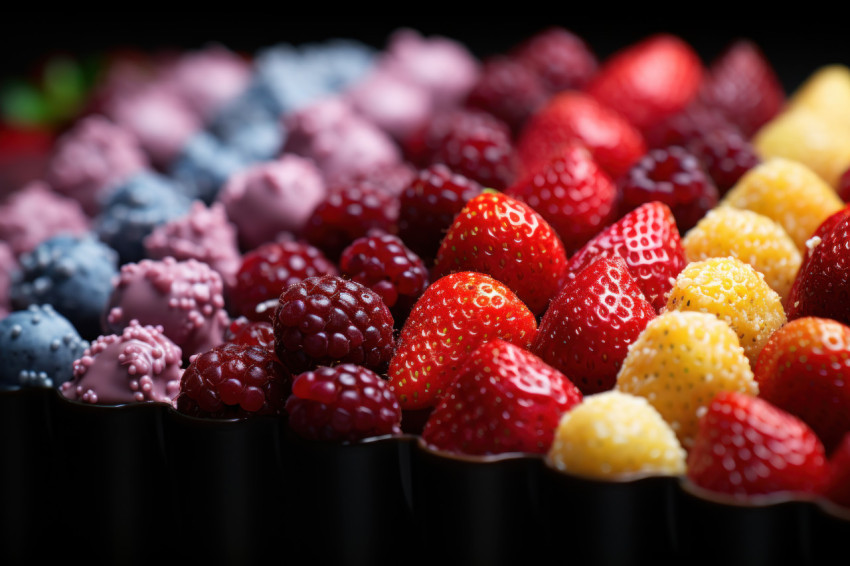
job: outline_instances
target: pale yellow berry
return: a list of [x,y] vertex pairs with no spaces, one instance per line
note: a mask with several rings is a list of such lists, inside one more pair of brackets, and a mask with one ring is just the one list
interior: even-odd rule
[[681,240],[688,261],[693,262],[718,257],[735,257],[748,264],[764,275],[765,281],[784,300],[788,293],[795,278],[802,259],[802,255],[795,243],[781,225],[764,215],[748,210],[725,206],[710,210]]
[[685,450],[690,447],[697,432],[699,419],[717,392],[724,390],[736,390],[755,394],[758,390],[749,361],[733,329],[711,313],[676,310],[662,313],[652,320],[632,344],[618,375],[615,390],[643,397],[654,407],[670,425]]
[[850,166],[850,127],[830,116],[804,106],[787,109],[767,123],[753,136],[752,145],[758,156],[763,160],[780,157],[796,161],[806,165],[833,189],[837,188],[841,174]]
[[718,205],[751,210],[768,217],[780,224],[792,239],[801,253],[805,253],[807,241],[818,227],[827,217],[843,208],[844,204],[832,187],[810,168],[801,162],[776,156],[748,170],[725,195]]
[[671,427],[651,404],[644,398],[613,390],[609,390],[585,397],[581,403],[562,415],[552,444],[545,458],[547,465],[562,472],[600,479],[623,479],[648,475],[681,475],[685,472],[686,454]]
[[850,67],[838,63],[825,65],[816,69],[792,94],[787,103],[787,107],[793,109],[805,108],[825,116],[843,128],[850,129]]
[[668,297],[667,310],[696,311],[713,314],[730,326],[737,336],[752,366],[772,333],[787,321],[781,297],[764,281],[764,276],[748,264],[734,257],[720,257],[690,263],[679,273]]

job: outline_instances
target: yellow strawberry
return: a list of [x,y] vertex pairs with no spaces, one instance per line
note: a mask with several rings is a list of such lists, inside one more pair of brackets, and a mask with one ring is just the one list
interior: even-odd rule
[[763,274],[766,282],[784,300],[788,293],[801,263],[802,256],[795,243],[781,225],[766,216],[749,210],[723,206],[711,210],[683,237],[682,242],[688,262],[702,261],[710,258],[731,256],[739,259]]
[[806,252],[806,242],[822,222],[833,213],[843,208],[844,204],[832,187],[810,168],[801,162],[776,156],[748,170],[724,196],[719,205],[751,210],[771,218],[782,226],[792,239],[801,253]]
[[734,257],[720,257],[689,263],[679,274],[668,297],[667,310],[710,312],[726,323],[735,331],[747,357],[753,365],[771,334],[787,321],[781,297],[764,281],[764,276],[750,265]]
[[732,390],[756,393],[757,387],[750,364],[732,328],[711,313],[676,310],[662,313],[652,320],[631,346],[618,375],[615,390],[643,397],[655,408],[670,425],[684,448],[689,450],[698,429],[698,421],[717,392],[724,390]]
[[669,424],[645,398],[614,390],[610,390],[585,397],[583,401],[562,415],[555,433],[555,438],[545,458],[546,464],[559,471],[600,479],[619,479],[647,475],[682,475],[685,471],[686,453]]

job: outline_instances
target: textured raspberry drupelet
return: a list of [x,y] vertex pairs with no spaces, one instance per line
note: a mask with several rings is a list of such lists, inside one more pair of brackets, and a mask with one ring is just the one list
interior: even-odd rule
[[368,182],[349,185],[339,185],[330,189],[326,198],[319,203],[305,224],[302,235],[305,240],[321,250],[330,260],[337,261],[343,249],[356,239],[365,235],[372,229],[395,233],[398,214],[398,200],[396,196]]
[[621,212],[626,213],[643,204],[653,201],[659,201],[669,206],[675,218],[679,231],[683,234],[692,227],[712,208],[717,204],[719,198],[718,189],[704,168],[698,157],[682,146],[673,146],[652,149],[635,164],[621,181]]
[[430,163],[444,163],[452,170],[468,177],[487,187],[497,190],[503,190],[513,182],[517,174],[519,163],[511,129],[503,120],[497,118],[493,120],[459,120],[442,139],[432,157]]
[[318,366],[349,362],[362,365],[380,373],[384,372],[394,351],[394,322],[389,309],[377,293],[359,283],[334,275],[308,278],[288,288],[280,297],[273,318],[276,351],[282,363],[295,374],[314,369]]
[[287,401],[288,424],[292,431],[302,438],[321,441],[354,441],[379,436],[401,434],[401,410],[398,400],[386,381],[373,371],[357,364],[345,363],[333,367],[323,366],[296,376],[293,385],[292,394]]
[[590,79],[597,71],[599,63],[596,55],[582,37],[566,29],[556,26],[550,26],[529,37],[514,48],[510,54],[539,76],[548,92],[552,94],[569,89],[580,89],[587,85]]
[[337,267],[317,248],[305,242],[293,240],[281,240],[266,243],[244,254],[235,278],[235,284],[229,293],[230,306],[236,315],[259,321],[270,321],[271,314],[268,309],[268,301],[272,307],[283,291],[290,286],[308,277],[337,273]]
[[379,294],[392,313],[394,320],[399,328],[415,302],[429,284],[429,272],[422,259],[404,245],[400,237],[390,234],[377,234],[357,239],[343,251],[339,264],[341,274],[372,289]]
[[694,138],[686,147],[700,159],[706,171],[714,182],[721,196],[737,183],[741,176],[761,161],[752,144],[738,128],[717,128]]
[[453,172],[444,164],[433,164],[420,170],[414,180],[401,192],[398,222],[398,234],[407,246],[427,263],[431,263],[436,256],[442,238],[455,217],[462,209],[466,202],[481,192],[483,188],[478,182],[458,173]]
[[241,418],[264,415],[274,416],[283,414],[285,403],[291,392],[292,376],[276,359],[272,350],[266,348],[244,344],[224,343],[194,357],[183,374],[180,384],[180,390],[174,401],[174,406],[180,413],[195,417],[214,418]]
[[519,60],[505,55],[494,55],[484,61],[478,79],[468,94],[465,102],[468,106],[489,112],[506,123],[514,134],[519,131],[530,114],[543,104],[550,94],[538,74]]
[[273,327],[270,321],[254,321],[242,316],[232,320],[230,325],[226,331],[224,336],[225,342],[247,345],[259,346],[270,350],[274,350],[274,340]]

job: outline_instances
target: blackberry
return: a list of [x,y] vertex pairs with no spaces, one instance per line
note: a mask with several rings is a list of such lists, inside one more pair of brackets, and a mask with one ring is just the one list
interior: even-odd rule
[[190,416],[208,418],[241,418],[264,415],[275,416],[284,414],[284,405],[291,392],[292,376],[277,360],[271,350],[257,346],[226,342],[193,357],[181,379],[180,390],[174,401],[176,411]]
[[348,362],[362,365],[379,373],[385,373],[394,350],[394,321],[389,309],[377,293],[361,284],[335,275],[325,275],[318,277],[310,277],[290,287],[281,295],[273,317],[275,349],[280,360],[294,375],[321,366]]
[[286,404],[289,428],[300,437],[311,440],[352,442],[377,436],[401,434],[401,410],[398,400],[386,381],[373,371],[357,364],[345,363],[333,367],[323,366],[296,376],[293,383],[292,393]]
[[390,309],[397,328],[400,328],[415,302],[429,284],[429,272],[422,259],[404,245],[400,238],[391,234],[378,234],[357,239],[343,251],[339,265],[341,274],[376,291]]

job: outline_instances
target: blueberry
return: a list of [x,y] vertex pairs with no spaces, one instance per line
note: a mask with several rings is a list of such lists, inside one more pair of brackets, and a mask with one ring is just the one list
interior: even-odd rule
[[20,268],[14,276],[10,291],[12,307],[17,310],[24,309],[34,304],[49,304],[73,324],[82,337],[90,340],[97,337],[101,328],[100,320],[112,289],[113,279],[118,273],[118,253],[91,233],[82,235],[57,235],[43,242],[30,252],[22,255],[20,259]]
[[73,364],[83,353],[90,343],[83,339],[69,320],[60,314],[50,305],[32,305],[25,309],[14,311],[0,321],[0,350],[3,362],[0,366],[0,389],[23,387],[57,387],[73,377]]
[[201,201],[208,205],[215,200],[221,187],[232,174],[242,169],[251,161],[236,149],[227,145],[217,138],[211,132],[201,131],[191,138],[172,167],[170,174],[171,178],[180,183],[193,198]]
[[101,240],[117,251],[120,264],[139,261],[145,257],[144,239],[156,226],[182,216],[189,212],[192,200],[184,191],[180,184],[166,176],[151,170],[145,170],[131,177],[112,192],[101,213],[95,220],[95,230]]

